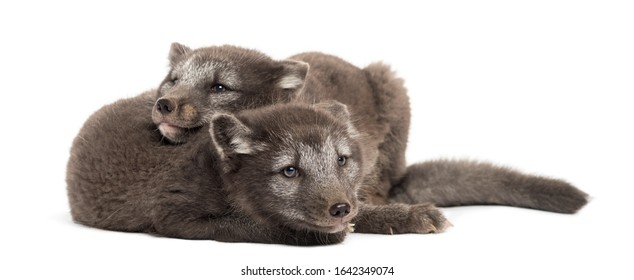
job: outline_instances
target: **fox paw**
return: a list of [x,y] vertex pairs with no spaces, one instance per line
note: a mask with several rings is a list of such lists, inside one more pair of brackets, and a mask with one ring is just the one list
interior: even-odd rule
[[438,208],[428,204],[418,204],[409,206],[403,219],[395,219],[395,223],[388,222],[390,234],[407,233],[438,233],[442,232],[451,225],[447,219],[443,215]]
[[355,232],[386,234],[421,233],[439,233],[444,231],[447,227],[451,225],[448,221],[442,214],[439,209],[430,204],[419,204],[415,205],[397,204],[390,204],[386,205],[369,205],[364,207],[356,221]]

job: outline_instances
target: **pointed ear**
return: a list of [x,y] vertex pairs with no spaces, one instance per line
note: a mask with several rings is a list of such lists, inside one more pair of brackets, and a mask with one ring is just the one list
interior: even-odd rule
[[212,117],[210,131],[211,136],[215,147],[222,159],[227,159],[238,154],[251,154],[253,151],[253,142],[251,136],[251,130],[233,115],[224,113],[217,113]]
[[169,55],[170,66],[173,67],[179,62],[185,58],[188,54],[192,52],[192,50],[188,47],[184,45],[175,42],[171,44]]
[[281,61],[283,68],[282,73],[279,78],[277,84],[279,88],[290,90],[299,91],[303,87],[309,68],[309,64],[305,62],[293,60],[284,60]]
[[359,134],[354,125],[351,114],[348,109],[346,105],[337,101],[333,100],[329,100],[321,103],[314,104],[313,108],[324,111],[329,113],[338,120],[346,124],[348,133],[351,137],[355,138],[359,136]]
[[332,115],[336,118],[342,120],[349,120],[351,116],[350,112],[348,110],[347,106],[344,104],[334,100],[330,100],[320,103],[314,104],[313,107],[320,110],[326,111]]

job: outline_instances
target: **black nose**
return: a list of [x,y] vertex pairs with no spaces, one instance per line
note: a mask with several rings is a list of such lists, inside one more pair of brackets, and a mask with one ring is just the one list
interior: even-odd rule
[[168,99],[160,99],[157,101],[156,108],[163,116],[172,112],[174,108],[173,103]]
[[350,212],[350,205],[347,203],[340,203],[332,206],[331,207],[329,213],[330,211],[331,216],[338,218],[341,218],[349,214]]

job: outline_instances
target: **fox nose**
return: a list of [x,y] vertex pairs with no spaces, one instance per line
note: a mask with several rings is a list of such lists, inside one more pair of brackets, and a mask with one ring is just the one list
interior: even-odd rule
[[174,107],[173,102],[168,99],[159,99],[157,102],[156,107],[157,111],[158,111],[163,115],[165,115],[170,113],[173,111]]
[[336,218],[340,218],[344,217],[350,213],[350,205],[347,203],[337,203],[339,204],[332,205],[329,211],[331,215],[332,216]]

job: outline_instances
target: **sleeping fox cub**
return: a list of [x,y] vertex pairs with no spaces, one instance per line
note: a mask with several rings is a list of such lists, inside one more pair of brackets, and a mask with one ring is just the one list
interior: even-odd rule
[[441,206],[473,204],[500,204],[573,214],[586,203],[586,195],[564,181],[529,175],[487,164],[462,161],[431,161],[406,168],[405,154],[410,118],[409,102],[402,80],[394,76],[387,66],[377,63],[361,69],[333,56],[317,53],[303,53],[284,60],[275,60],[257,51],[230,46],[210,47],[193,50],[175,42],[170,51],[170,70],[158,89],[105,106],[90,117],[74,140],[67,169],[67,187],[73,220],[83,224],[112,230],[152,232],[171,237],[295,244],[326,244],[340,242],[353,223],[356,231],[377,233],[440,232],[449,224],[431,203]]
[[[437,209],[428,204],[412,205],[399,204],[381,205],[368,205],[358,200],[357,193],[363,188],[364,150],[363,140],[349,121],[350,117],[345,105],[335,102],[314,105],[288,104],[243,111],[237,115],[218,113],[211,117],[209,134],[198,133],[179,146],[178,153],[172,150],[173,146],[164,146],[165,150],[145,156],[140,163],[133,159],[135,171],[141,178],[117,178],[127,185],[69,190],[75,220],[86,225],[115,230],[149,232],[177,238],[312,245],[341,242],[353,225],[357,232],[380,233],[425,233],[441,231],[449,224]],[[133,103],[120,102],[115,104],[121,110]],[[101,169],[105,177],[114,174]]]

